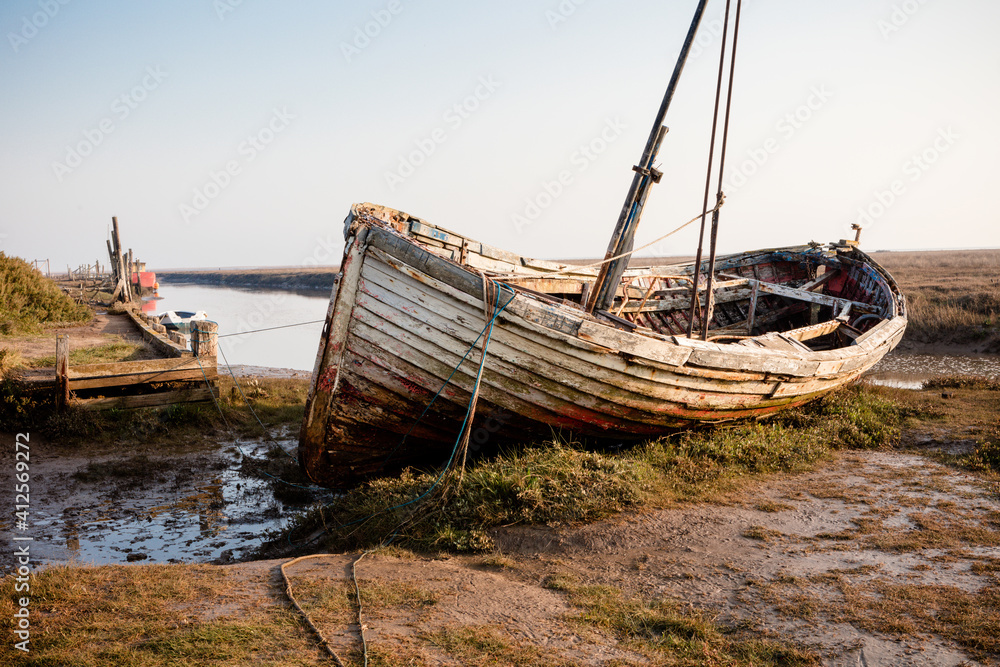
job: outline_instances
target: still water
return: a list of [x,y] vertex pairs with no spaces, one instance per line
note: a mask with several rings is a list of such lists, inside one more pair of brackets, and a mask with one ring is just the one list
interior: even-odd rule
[[941,355],[893,353],[888,355],[865,375],[868,380],[876,384],[907,389],[922,389],[925,381],[935,378],[949,376],[974,376],[1000,381],[1000,357],[993,355]]
[[[161,299],[145,301],[144,312],[158,314],[167,310],[206,311],[209,319],[219,324],[220,364],[225,359],[228,364],[312,371],[329,302],[329,293],[324,291],[262,290],[161,283],[159,293]],[[311,324],[255,333],[247,333],[269,328],[307,323]]]

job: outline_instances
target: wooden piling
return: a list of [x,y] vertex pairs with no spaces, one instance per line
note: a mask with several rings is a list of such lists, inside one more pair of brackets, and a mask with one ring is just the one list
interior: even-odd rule
[[217,358],[218,352],[218,323],[205,320],[200,321],[193,321],[191,324],[191,345],[194,356],[199,357],[207,357],[213,360]]
[[57,334],[56,341],[56,366],[57,388],[57,405],[60,410],[65,409],[69,402],[69,336],[66,334]]

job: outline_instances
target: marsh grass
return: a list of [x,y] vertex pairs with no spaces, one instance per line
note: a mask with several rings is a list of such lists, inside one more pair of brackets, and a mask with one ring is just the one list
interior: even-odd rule
[[19,352],[6,348],[0,349],[0,380],[4,379],[24,366],[25,362],[23,358]]
[[984,343],[987,349],[1000,349],[1000,250],[975,251],[905,252],[874,253],[873,257],[894,276],[907,298],[909,317],[907,337],[924,343]]
[[[77,365],[143,360],[153,358],[151,350],[145,345],[141,343],[131,343],[124,341],[114,341],[103,345],[70,350],[69,361],[70,366]],[[53,355],[30,360],[30,365],[34,367],[54,367],[57,358]]]
[[[313,641],[302,628],[299,620],[283,605],[240,604],[231,599],[232,585],[224,570],[207,566],[190,565],[96,566],[53,566],[31,576],[31,653],[22,654],[9,639],[0,644],[0,665],[118,665],[122,667],[153,667],[179,665],[229,665],[258,664],[285,667],[316,664],[318,655]],[[12,638],[14,601],[24,593],[15,591],[13,578],[5,578],[0,586],[0,632]]]
[[90,322],[93,312],[85,305],[76,303],[60,290],[54,282],[43,276],[24,260],[0,252],[0,336],[6,336],[41,332],[43,325]]
[[730,428],[685,433],[618,450],[604,451],[573,442],[560,441],[513,449],[470,463],[460,484],[456,473],[447,473],[433,493],[424,498],[440,473],[409,470],[398,476],[371,480],[347,492],[334,503],[312,509],[293,519],[287,535],[275,536],[275,546],[321,536],[319,546],[336,552],[371,547],[391,537],[396,544],[420,550],[490,551],[495,547],[489,533],[492,528],[517,524],[569,525],[595,521],[629,509],[665,506],[674,502],[718,499],[761,475],[804,470],[837,449],[889,447],[896,442],[907,410],[879,388],[857,385],[816,403],[763,422],[746,422]]
[[[880,579],[864,579],[846,572],[832,572],[807,578],[779,578],[770,582],[753,582],[753,586],[784,616],[814,621],[826,618],[872,632],[900,638],[922,635],[932,635],[948,639],[967,650],[976,658],[990,660],[1000,654],[1000,635],[995,631],[1000,625],[1000,588],[995,577],[974,592],[947,585],[902,583]],[[993,565],[992,561],[983,561],[977,574],[988,573]]]
[[662,599],[650,600],[630,597],[614,587],[577,585],[571,578],[549,578],[546,586],[566,593],[571,604],[582,610],[573,620],[610,632],[627,647],[646,656],[650,662],[644,664],[679,666],[717,665],[819,665],[818,656],[793,646],[780,643],[759,633],[743,629],[720,627],[708,613],[692,608],[682,609],[675,601]]
[[259,380],[259,386],[265,389],[265,396],[250,400],[250,406],[240,398],[233,398],[233,379],[221,376],[215,390],[219,407],[212,403],[177,404],[163,408],[150,408],[130,410],[116,409],[97,411],[78,409],[57,412],[50,400],[26,394],[11,380],[0,381],[0,422],[8,429],[32,430],[47,438],[57,446],[74,448],[85,445],[98,448],[161,443],[171,447],[182,441],[193,441],[208,437],[264,437],[265,431],[257,421],[258,416],[269,433],[277,427],[301,423],[308,387],[307,380],[267,378]]
[[[546,650],[514,639],[489,626],[464,626],[457,628],[444,628],[432,633],[423,633],[422,638],[442,650],[461,664],[468,667],[574,667],[577,663],[559,656],[551,650]],[[386,663],[389,664],[432,664],[428,662],[416,663]]]

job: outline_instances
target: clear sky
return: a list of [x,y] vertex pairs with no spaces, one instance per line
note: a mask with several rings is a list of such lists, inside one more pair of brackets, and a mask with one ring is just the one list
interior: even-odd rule
[[[154,268],[336,264],[342,247],[342,221],[353,201],[384,203],[505,249],[536,257],[591,257],[603,254],[697,1],[691,0],[509,0],[502,2],[385,0],[270,2],[263,0],[177,0],[165,1],[4,0],[0,5],[0,250],[30,259],[50,257],[55,267],[104,260],[111,216],[118,215],[125,244]],[[720,243],[722,252],[844,238],[862,217],[866,249],[999,247],[1000,233],[995,197],[999,148],[1000,3],[995,0],[745,0]],[[666,122],[671,129],[660,155],[664,179],[653,191],[637,238],[643,244],[697,214],[702,202],[723,0],[711,0],[699,41]],[[694,227],[655,247],[660,255],[692,254],[696,243]]]

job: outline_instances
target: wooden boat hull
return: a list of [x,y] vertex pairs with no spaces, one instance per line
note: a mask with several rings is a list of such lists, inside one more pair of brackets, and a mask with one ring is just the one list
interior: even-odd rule
[[[653,437],[677,428],[760,416],[813,400],[859,377],[898,343],[906,327],[905,303],[889,276],[854,250],[823,254],[809,247],[721,258],[719,265],[738,275],[759,275],[762,264],[751,259],[765,256],[791,274],[817,264],[843,263],[840,290],[855,289],[853,296],[816,296],[822,303],[803,302],[805,310],[840,307],[842,297],[879,312],[877,323],[840,348],[816,351],[802,343],[841,326],[820,322],[787,332],[704,341],[619,323],[614,316],[594,317],[576,306],[529,291],[502,291],[501,303],[511,301],[496,319],[485,360],[470,448],[503,440],[526,441],[562,428],[580,436],[624,441]],[[310,480],[326,486],[348,486],[364,478],[409,462],[443,462],[460,432],[480,363],[480,346],[461,361],[485,329],[483,274],[473,264],[492,254],[482,245],[473,263],[467,239],[458,251],[421,242],[408,230],[417,229],[446,238],[450,234],[390,209],[355,207],[348,221],[341,278],[332,295],[300,437],[299,458]],[[729,308],[731,312],[745,312],[745,301],[788,299],[772,291],[786,289],[797,299],[814,298],[779,283],[746,278],[745,299]],[[466,263],[448,258],[449,253],[465,255]],[[587,276],[581,274],[573,284],[586,284]],[[744,294],[742,284],[728,294]],[[663,289],[663,303],[673,298]]]

